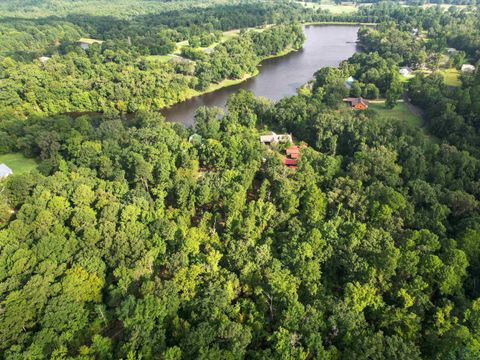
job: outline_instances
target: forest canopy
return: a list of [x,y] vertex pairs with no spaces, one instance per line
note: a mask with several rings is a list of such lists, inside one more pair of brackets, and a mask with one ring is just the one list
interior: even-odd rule
[[[355,13],[338,15],[292,2],[200,0],[150,1],[119,1],[10,0],[0,3],[0,154],[19,154],[36,160],[36,169],[0,179],[0,359],[9,359],[419,359],[480,359],[480,133],[480,71],[463,72],[455,86],[446,84],[442,66],[478,65],[480,33],[478,13],[465,9],[397,5],[392,2],[360,7]],[[229,97],[226,108],[199,107],[192,128],[166,121],[157,110],[229,80],[240,80],[255,73],[260,60],[299,49],[305,40],[301,22],[341,21],[378,23],[358,30],[359,52],[336,67],[323,67],[292,96],[273,102],[242,90]],[[269,131],[292,135],[294,143],[262,144],[258,139]],[[389,114],[400,106],[414,108],[419,115],[417,124]],[[349,97],[372,99],[368,110],[351,110],[343,100]],[[296,169],[285,166],[285,153],[294,148]],[[400,68],[415,70],[409,78],[400,75]],[[88,38],[84,49],[79,45],[79,38]],[[375,102],[385,102],[381,112]]]

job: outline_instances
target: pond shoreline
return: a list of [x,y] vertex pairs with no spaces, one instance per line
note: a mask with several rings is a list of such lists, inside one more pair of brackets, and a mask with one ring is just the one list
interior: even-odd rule
[[291,96],[296,94],[297,89],[307,82],[311,80],[315,72],[326,66],[338,66],[340,62],[347,59],[359,50],[357,43],[357,34],[360,26],[356,24],[336,24],[304,24],[303,28],[306,39],[302,47],[297,50],[291,49],[264,59],[258,64],[256,73],[247,75],[236,81],[231,81],[225,86],[221,83],[203,93],[194,93],[186,100],[164,107],[160,111],[165,117],[167,121],[178,122],[187,126],[192,125],[196,109],[201,106],[214,106],[225,108],[229,96],[242,89],[249,90],[257,96],[264,97],[273,101],[277,101],[286,96]]
[[157,111],[162,111],[167,110],[176,105],[183,102],[223,89],[233,86],[238,85],[246,81],[259,75],[261,70],[257,69],[262,66],[262,62],[267,61],[265,60],[273,59],[285,56],[293,52],[299,51],[299,49],[290,48],[279,53],[278,54],[269,56],[262,58],[256,66],[255,72],[251,74],[246,74],[240,79],[225,79],[217,84],[212,84],[205,90],[200,92],[195,90],[194,91],[191,96],[187,96],[184,100],[168,105]]

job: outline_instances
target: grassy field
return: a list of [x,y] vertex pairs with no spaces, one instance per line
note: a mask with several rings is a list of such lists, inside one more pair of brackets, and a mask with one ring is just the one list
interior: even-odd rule
[[370,102],[369,109],[374,110],[380,114],[380,115],[386,119],[392,118],[401,120],[405,121],[414,126],[420,127],[422,124],[422,119],[411,112],[405,103],[401,102],[397,103],[397,105],[392,109],[386,109],[384,101],[374,102],[374,103]]
[[145,57],[145,59],[151,61],[155,61],[163,63],[167,62],[172,59],[178,56],[170,54],[168,55],[150,55]]
[[28,172],[36,168],[37,164],[35,160],[26,157],[19,153],[11,153],[9,154],[0,155],[0,162],[5,164],[12,169],[14,174],[20,174]]
[[104,41],[88,38],[80,38],[78,41],[78,42],[85,43],[90,45],[97,44],[102,44],[103,42]]
[[[435,71],[440,74],[444,77],[444,81],[447,86],[451,86],[456,87],[461,85],[461,82],[459,78],[460,73],[457,69],[453,68],[448,68],[450,69],[442,69]],[[433,72],[430,70],[421,70],[416,72],[417,73],[422,73],[426,75],[427,76]]]
[[357,7],[355,5],[349,4],[341,5],[337,5],[333,3],[329,4],[322,4],[311,2],[298,2],[301,4],[305,7],[307,8],[318,9],[327,10],[331,12],[333,14],[348,14],[353,13],[357,11]]

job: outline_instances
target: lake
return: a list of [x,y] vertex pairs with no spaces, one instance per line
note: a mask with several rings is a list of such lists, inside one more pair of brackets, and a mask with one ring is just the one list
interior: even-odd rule
[[360,26],[348,25],[310,25],[304,27],[306,39],[303,48],[298,51],[290,53],[284,56],[265,60],[259,66],[260,74],[236,85],[220,89],[210,93],[198,96],[176,104],[162,111],[168,121],[183,123],[186,127],[192,125],[196,109],[201,106],[216,106],[224,108],[226,104],[228,96],[242,89],[250,90],[257,96],[261,96],[276,101],[286,96],[295,95],[298,87],[312,79],[314,74],[319,68],[327,66],[336,66],[343,60],[347,59],[357,51],[357,32]]

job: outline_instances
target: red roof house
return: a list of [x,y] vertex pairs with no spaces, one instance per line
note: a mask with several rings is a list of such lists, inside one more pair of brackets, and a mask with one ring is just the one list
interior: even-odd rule
[[298,158],[298,156],[300,153],[300,148],[297,146],[294,145],[286,149],[286,155],[289,156],[294,157],[291,155],[296,155]]
[[284,165],[289,167],[294,166],[296,167],[297,163],[297,160],[288,158],[283,158],[282,162],[283,162]]

